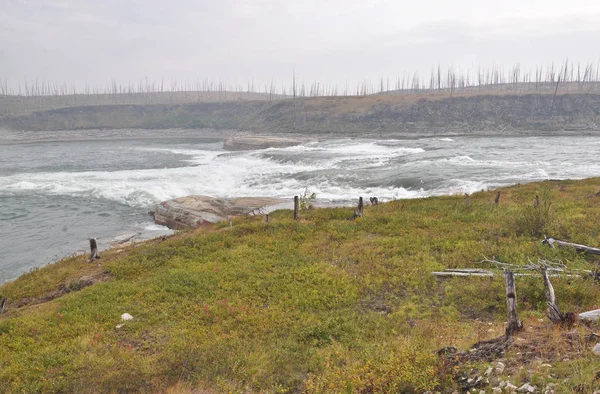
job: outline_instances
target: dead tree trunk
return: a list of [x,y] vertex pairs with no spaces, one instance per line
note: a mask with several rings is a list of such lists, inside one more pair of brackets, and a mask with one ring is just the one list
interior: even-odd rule
[[90,238],[89,242],[90,242],[91,255],[90,256],[89,262],[93,262],[94,259],[100,259],[100,257],[98,253],[98,249],[96,239],[94,238]]
[[595,255],[600,255],[600,249],[598,248],[591,247],[584,245],[572,243],[552,238],[545,238],[542,242],[549,245],[551,248],[555,248],[555,244],[562,247],[571,247],[575,249],[580,252],[584,252]]
[[544,285],[544,291],[546,296],[548,309],[548,317],[553,323],[558,324],[564,322],[564,315],[560,311],[557,305],[556,300],[555,293],[552,285],[550,281],[548,276],[546,267],[541,268]]
[[294,219],[297,220],[299,219],[299,198],[298,196],[294,196]]
[[507,305],[507,315],[508,325],[506,329],[506,338],[513,336],[514,334],[522,329],[522,323],[518,319],[517,306],[516,289],[513,272],[507,269],[505,272],[506,289]]

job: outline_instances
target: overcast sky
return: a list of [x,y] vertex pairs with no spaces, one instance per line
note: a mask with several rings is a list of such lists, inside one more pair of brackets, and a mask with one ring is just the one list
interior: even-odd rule
[[598,62],[600,58],[600,0],[363,0],[170,0],[0,0],[0,79],[8,78],[13,84],[26,78],[65,82],[81,85],[107,84],[113,78],[121,83],[134,82],[144,78],[155,81],[212,79],[244,84],[253,79],[257,85],[272,81],[289,82],[294,68],[300,80],[342,85],[388,77],[393,79],[405,72],[428,74],[433,66],[453,66],[464,70],[495,65],[508,67],[517,62],[527,67],[565,61]]

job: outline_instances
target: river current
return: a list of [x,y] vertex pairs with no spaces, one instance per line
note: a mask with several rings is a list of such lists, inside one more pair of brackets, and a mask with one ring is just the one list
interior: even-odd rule
[[169,230],[154,224],[147,212],[154,204],[167,199],[194,194],[222,197],[249,196],[268,196],[290,198],[306,190],[316,193],[318,201],[337,203],[355,201],[358,196],[377,196],[380,201],[472,192],[506,185],[549,179],[584,178],[600,175],[600,137],[545,137],[463,137],[408,139],[404,140],[332,139],[305,143],[299,146],[238,152],[224,152],[222,141],[182,138],[79,141],[58,141],[0,144],[0,283],[11,280],[33,268],[42,266],[74,253],[86,252],[89,237],[96,237],[101,247],[107,247],[119,234],[136,233],[147,238],[165,234]]

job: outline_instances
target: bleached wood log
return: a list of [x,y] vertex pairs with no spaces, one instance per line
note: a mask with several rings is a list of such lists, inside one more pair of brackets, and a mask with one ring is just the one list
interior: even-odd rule
[[556,302],[555,292],[548,276],[546,267],[541,268],[544,285],[544,291],[546,296],[548,309],[548,318],[554,323],[561,323],[564,319],[564,315],[560,311]]
[[598,310],[594,310],[581,313],[578,315],[580,319],[581,320],[585,320],[594,322],[598,322],[600,319],[600,309],[596,309]]
[[596,255],[600,255],[600,248],[596,248],[585,245],[572,243],[553,238],[545,238],[542,242],[548,245],[552,248],[555,248],[556,246],[565,247],[571,247],[575,249],[580,252],[584,252]]
[[522,323],[518,320],[517,305],[516,288],[514,278],[514,273],[507,269],[505,271],[506,292],[507,304],[507,319],[508,325],[506,329],[506,336],[507,338],[513,335],[522,329]]
[[441,272],[432,272],[432,276],[433,275],[441,277],[451,276],[464,277],[468,276],[483,277],[491,277],[495,276],[495,274],[491,272],[473,272],[447,271],[443,271]]

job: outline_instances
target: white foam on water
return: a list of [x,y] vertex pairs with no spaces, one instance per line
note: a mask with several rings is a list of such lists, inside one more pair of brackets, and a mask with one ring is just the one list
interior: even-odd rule
[[[447,152],[440,150],[425,152],[418,141],[386,140],[359,140],[346,139],[312,142],[290,147],[241,152],[225,152],[216,144],[206,149],[155,147],[133,149],[187,156],[181,168],[129,169],[114,171],[23,173],[0,177],[0,194],[27,192],[88,198],[101,198],[136,207],[145,207],[161,201],[186,195],[199,194],[219,197],[268,196],[288,198],[302,192],[306,187],[321,199],[333,201],[349,201],[360,195],[376,196],[381,199],[414,198],[443,194],[469,193],[512,183],[547,179],[578,178],[600,175],[600,163],[590,163],[589,158],[582,158],[580,163],[568,155],[558,159],[540,149],[541,154],[531,155],[536,160],[526,161],[525,155],[508,152],[500,161],[493,158],[498,154],[487,154],[483,161],[469,146],[458,152],[455,148]],[[424,179],[423,189],[385,186],[385,182],[396,177],[401,178]],[[370,175],[382,174],[381,170],[390,174],[380,186],[363,187]],[[449,179],[439,184],[439,178]],[[426,146],[433,146],[430,138]]]

